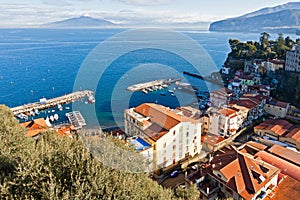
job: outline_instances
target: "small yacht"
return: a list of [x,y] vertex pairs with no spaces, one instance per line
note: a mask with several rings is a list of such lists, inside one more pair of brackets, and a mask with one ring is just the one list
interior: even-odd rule
[[145,89],[144,89],[141,91],[145,94],[147,94],[149,92]]
[[54,114],[53,118],[55,118],[53,119],[57,121],[59,118],[58,114]]
[[88,98],[88,102],[92,104],[96,103],[95,102],[95,99],[93,95],[89,95]]
[[54,116],[51,115],[49,118],[52,123],[54,120]]
[[59,111],[62,111],[63,109],[62,105],[60,104],[58,104],[57,107]]
[[170,90],[167,91],[170,93],[174,93],[174,91],[170,89]]
[[169,94],[173,97],[177,96],[173,93]]
[[34,109],[34,113],[37,115],[41,114],[40,113],[38,109]]
[[65,107],[66,110],[70,110],[70,107]]
[[149,88],[146,89],[150,92],[153,92],[153,89]]

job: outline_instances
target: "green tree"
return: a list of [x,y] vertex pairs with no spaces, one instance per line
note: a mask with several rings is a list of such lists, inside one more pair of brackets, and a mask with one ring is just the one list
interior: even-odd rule
[[266,50],[269,45],[269,42],[270,34],[266,32],[264,32],[260,34],[260,42],[261,48],[262,50]]
[[[189,193],[182,198],[178,197],[170,190],[164,189],[151,179],[144,173],[130,173],[113,169],[103,164],[93,157],[80,140],[69,140],[68,138],[59,136],[54,132],[49,131],[41,135],[37,141],[24,136],[24,129],[18,127],[18,123],[9,108],[0,105],[0,142],[0,199],[79,199],[131,199],[135,200],[144,199],[159,199],[163,200],[174,199],[186,199],[193,195]],[[121,142],[112,140],[116,145],[127,150],[131,150],[131,146],[122,146]],[[102,144],[102,138],[88,138],[94,141],[93,144]]]

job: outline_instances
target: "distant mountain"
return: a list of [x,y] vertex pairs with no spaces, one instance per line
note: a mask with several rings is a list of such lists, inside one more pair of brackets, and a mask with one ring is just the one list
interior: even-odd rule
[[109,21],[101,19],[98,19],[90,17],[84,16],[80,16],[82,17],[68,19],[61,21],[54,22],[42,25],[42,27],[51,27],[68,28],[72,27],[74,28],[79,27],[77,28],[84,27],[109,27],[117,25]]
[[288,33],[286,32],[294,33],[300,26],[300,2],[292,2],[294,3],[289,3],[271,8],[266,8],[235,18],[231,18],[211,23],[209,30],[212,31],[241,32],[260,32],[264,31],[271,32],[279,32]]

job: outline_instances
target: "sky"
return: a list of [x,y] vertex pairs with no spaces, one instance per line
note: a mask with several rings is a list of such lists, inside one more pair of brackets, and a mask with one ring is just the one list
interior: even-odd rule
[[291,2],[298,2],[293,0],[16,0],[16,2],[9,0],[1,0],[0,9],[0,27],[29,27],[80,16],[89,16],[91,17],[105,19],[118,24],[130,24],[180,23],[205,21],[209,22],[242,15],[266,7],[270,7]]

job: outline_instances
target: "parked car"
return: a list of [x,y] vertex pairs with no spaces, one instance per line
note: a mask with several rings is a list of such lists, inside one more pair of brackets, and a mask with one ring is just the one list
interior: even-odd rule
[[177,177],[179,175],[179,171],[177,170],[175,170],[170,173],[170,177]]

